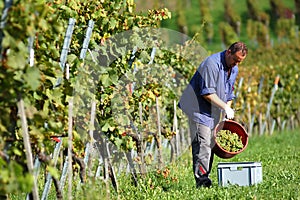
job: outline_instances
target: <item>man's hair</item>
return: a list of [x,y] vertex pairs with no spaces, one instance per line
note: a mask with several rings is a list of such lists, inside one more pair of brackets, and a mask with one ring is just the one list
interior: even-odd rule
[[248,49],[245,43],[241,42],[236,42],[232,44],[231,44],[229,48],[227,49],[230,50],[231,54],[234,54],[239,51],[242,51],[243,55],[243,56],[247,55],[248,51]]

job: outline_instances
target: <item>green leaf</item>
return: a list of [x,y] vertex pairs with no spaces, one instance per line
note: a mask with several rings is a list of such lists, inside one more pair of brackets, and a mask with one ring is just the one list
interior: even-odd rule
[[40,83],[40,73],[38,69],[34,67],[29,67],[28,69],[27,67],[26,73],[24,75],[24,79],[25,81],[32,90],[36,90],[39,87]]
[[33,95],[34,99],[38,100],[42,100],[42,97],[36,92],[34,92]]
[[[112,83],[113,84],[117,84],[118,80],[119,79],[117,74],[115,73],[110,75],[110,79]],[[116,72],[115,70],[114,72]]]
[[44,30],[44,31],[48,29],[49,25],[45,19],[40,19],[39,23],[39,27],[43,30]]
[[115,29],[115,28],[117,24],[117,22],[115,18],[111,18],[110,21],[109,25],[109,29]]
[[19,52],[20,53],[11,53],[13,54],[9,55],[7,65],[8,63],[8,66],[14,69],[24,69],[27,63],[27,60],[25,58],[23,53]]
[[71,54],[67,56],[68,63],[72,63],[79,57],[74,54]]
[[49,166],[48,165],[48,169],[51,175],[56,178],[59,178],[59,174],[57,169],[55,167]]
[[103,86],[107,87],[111,85],[112,83],[112,82],[108,74],[103,74],[100,76],[100,80]]
[[123,142],[123,140],[117,137],[115,138],[114,139],[114,144],[118,147],[120,148]]
[[107,132],[109,130],[110,126],[110,124],[108,122],[106,123],[105,124],[102,128],[102,131]]
[[18,148],[14,147],[13,150],[14,154],[20,156],[22,155],[22,153]]

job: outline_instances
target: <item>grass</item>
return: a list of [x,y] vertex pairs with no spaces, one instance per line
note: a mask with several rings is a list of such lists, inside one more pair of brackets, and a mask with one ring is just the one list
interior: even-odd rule
[[[211,177],[213,181],[213,187],[209,189],[205,188],[195,189],[192,173],[191,153],[187,152],[173,165],[169,166],[170,173],[167,178],[156,172],[150,174],[142,181],[138,187],[131,186],[129,179],[121,179],[119,199],[129,200],[134,199],[168,200],[169,199],[219,199],[267,199],[300,199],[300,176],[299,172],[300,146],[300,134],[296,131],[285,131],[287,132],[277,133],[271,136],[254,136],[250,137],[249,144],[246,150],[242,153],[230,159],[215,158]],[[222,187],[218,185],[217,172],[217,166],[218,162],[241,162],[244,161],[254,161],[262,163],[263,175],[263,182],[252,186],[234,186]]]
[[[250,137],[248,146],[246,150],[240,154],[230,159],[222,159],[215,156],[211,177],[213,184],[212,188],[204,188],[196,189],[192,172],[191,152],[188,149],[174,164],[167,166],[163,169],[149,172],[144,179],[139,179],[138,186],[134,186],[129,175],[118,176],[119,192],[115,192],[109,182],[110,194],[105,193],[107,185],[101,179],[88,180],[89,184],[85,184],[82,190],[75,191],[76,186],[74,186],[73,199],[82,200],[95,200],[108,199],[131,200],[194,200],[198,199],[225,200],[230,200],[235,199],[242,200],[259,199],[261,200],[296,199],[300,200],[300,174],[299,170],[300,150],[300,134],[298,130],[273,133],[273,135],[253,136]],[[220,162],[244,162],[242,161],[261,162],[263,171],[263,179],[262,183],[250,186],[232,186],[222,187],[218,185],[217,170],[217,164]],[[10,199],[14,200],[25,199],[24,194],[10,195]],[[53,186],[48,197],[49,200],[56,199]],[[74,180],[74,184],[79,183]],[[67,194],[66,190],[63,194]]]

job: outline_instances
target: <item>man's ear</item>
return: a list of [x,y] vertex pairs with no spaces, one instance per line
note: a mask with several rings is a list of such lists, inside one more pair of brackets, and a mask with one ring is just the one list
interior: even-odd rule
[[228,55],[231,54],[231,50],[229,49],[227,49],[226,52]]

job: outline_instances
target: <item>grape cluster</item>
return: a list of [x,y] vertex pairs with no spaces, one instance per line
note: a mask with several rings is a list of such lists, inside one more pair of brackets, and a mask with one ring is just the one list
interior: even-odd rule
[[227,151],[232,152],[236,152],[242,149],[244,145],[243,144],[241,138],[235,133],[233,133],[229,130],[219,130],[216,136],[216,141],[219,145],[222,148]]

